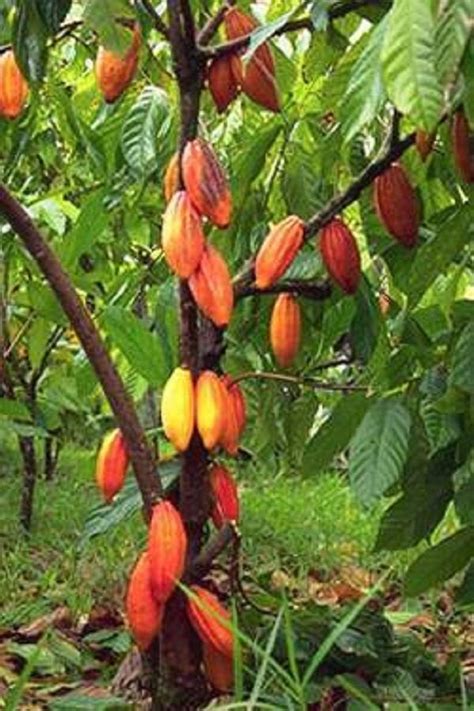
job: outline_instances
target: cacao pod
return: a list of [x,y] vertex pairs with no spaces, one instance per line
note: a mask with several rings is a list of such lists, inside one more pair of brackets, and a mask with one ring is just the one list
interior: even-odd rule
[[188,599],[188,604],[187,609],[189,618],[196,632],[203,643],[213,647],[219,653],[227,657],[232,659],[233,655],[233,634],[230,628],[230,614],[220,603],[216,596],[209,591],[199,586],[195,585],[190,587],[194,595]]
[[422,130],[418,130],[416,133],[416,137],[415,144],[419,155],[422,161],[424,162],[430,154],[432,152],[436,136],[436,133],[428,133]]
[[196,386],[196,421],[198,430],[206,449],[211,450],[219,443],[226,425],[227,412],[226,408],[228,401],[226,390],[216,373],[209,370],[205,370],[199,375]]
[[379,308],[381,313],[382,317],[386,318],[390,309],[391,301],[390,297],[387,292],[382,290],[379,294],[378,299]]
[[104,98],[107,103],[112,103],[121,96],[133,80],[137,67],[141,37],[139,29],[137,25],[134,30],[131,45],[128,51],[122,56],[103,47],[99,47],[95,65],[95,71],[98,86]]
[[189,287],[196,302],[203,314],[219,327],[225,327],[229,322],[232,314],[234,299],[232,283],[226,262],[217,250],[209,244],[205,247],[198,269],[189,278]]
[[226,375],[222,375],[221,380],[226,396],[227,401],[226,406],[226,422],[223,433],[219,442],[223,449],[233,456],[237,456],[240,435],[242,430],[241,415],[240,409],[241,405],[238,399],[239,395],[232,391],[232,380]]
[[227,384],[228,391],[232,399],[237,419],[239,437],[241,437],[246,425],[246,405],[244,396],[241,388],[239,384],[232,381],[232,379],[227,376],[228,379]]
[[210,684],[217,690],[224,693],[232,691],[234,681],[233,658],[224,655],[220,653],[211,645],[203,644],[202,650],[205,675]]
[[182,174],[185,187],[194,205],[199,213],[209,218],[213,224],[220,228],[227,228],[230,222],[232,209],[232,200],[228,181],[215,153],[209,144],[200,137],[186,143],[182,158]]
[[129,462],[127,451],[123,437],[119,429],[115,429],[106,435],[99,450],[96,466],[96,482],[106,502],[110,503],[114,497],[123,486]]
[[278,364],[283,368],[289,367],[293,362],[299,350],[301,331],[301,316],[299,304],[294,296],[288,293],[281,293],[276,300],[273,309],[270,324],[270,340],[273,352]]
[[177,152],[172,157],[169,162],[165,172],[163,187],[164,191],[165,200],[168,204],[174,194],[174,193],[178,191],[180,178],[179,173],[180,168],[179,159],[179,153]]
[[321,230],[319,245],[322,258],[328,272],[341,289],[348,294],[352,294],[356,292],[360,281],[361,269],[360,254],[354,236],[341,219],[334,219]]
[[192,375],[190,369],[178,367],[173,372],[164,387],[161,402],[161,417],[165,435],[180,452],[185,451],[188,447],[193,433],[195,421],[195,395]]
[[455,163],[462,180],[468,183],[474,182],[474,136],[470,130],[469,124],[463,109],[462,108],[454,113],[451,131],[452,136],[453,154]]
[[153,507],[152,517],[149,529],[148,544],[148,549],[150,568],[150,577],[153,596],[158,603],[165,603],[174,591],[177,582],[183,574],[185,563],[187,544],[187,538],[185,530],[180,514],[169,501],[162,501]]
[[265,239],[257,255],[255,265],[255,279],[258,289],[264,289],[270,287],[283,275],[290,266],[303,243],[304,233],[304,223],[299,217],[291,215],[273,227]]
[[237,486],[229,471],[224,466],[214,465],[211,469],[209,473],[211,489],[214,499],[214,505],[211,515],[214,524],[217,528],[221,528],[225,521],[239,521],[239,502]]
[[211,61],[208,71],[208,85],[213,99],[219,113],[223,113],[238,94],[238,86],[234,76],[233,65],[233,56],[226,55],[218,57]]
[[151,587],[149,558],[148,553],[144,551],[138,560],[130,577],[126,599],[126,613],[129,625],[136,643],[140,650],[144,651],[150,646],[160,629],[164,611],[164,606],[156,602],[153,596]]
[[18,117],[22,111],[28,94],[28,85],[19,68],[12,50],[6,50],[0,57],[0,116],[9,119],[14,119]]
[[195,209],[186,191],[178,191],[173,196],[168,204],[163,218],[162,235],[162,245],[166,260],[171,269],[182,279],[187,279],[199,266],[205,246],[205,240],[200,215]]
[[387,170],[375,178],[374,185],[374,197],[376,213],[387,231],[405,247],[410,248],[416,244],[418,236],[419,222],[419,213],[416,195],[403,166],[394,162]]

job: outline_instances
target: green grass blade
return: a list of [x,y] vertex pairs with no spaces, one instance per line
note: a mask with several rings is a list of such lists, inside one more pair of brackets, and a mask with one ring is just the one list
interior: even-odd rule
[[262,663],[259,667],[255,681],[249,701],[249,703],[253,705],[259,698],[263,685],[273,649],[274,648],[277,636],[282,620],[284,612],[283,608],[281,608],[278,614],[269,636],[264,652]]
[[15,711],[19,706],[25,687],[28,682],[39,659],[42,649],[43,641],[46,635],[44,635],[39,641],[33,654],[29,658],[22,671],[14,687],[9,692],[7,695],[4,708],[5,711]]

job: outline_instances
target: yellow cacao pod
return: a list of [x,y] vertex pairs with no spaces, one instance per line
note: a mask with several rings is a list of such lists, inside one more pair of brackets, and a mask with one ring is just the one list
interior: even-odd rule
[[192,375],[189,369],[178,367],[173,372],[164,387],[161,402],[161,418],[165,434],[179,452],[184,452],[188,447],[193,433],[195,421],[195,393]]
[[196,386],[196,421],[198,430],[206,449],[211,450],[220,442],[226,425],[226,407],[228,402],[226,391],[217,374],[209,370],[205,370],[199,375]]
[[163,187],[165,199],[168,204],[174,194],[179,188],[179,153],[177,152],[172,157],[169,162],[164,175]]

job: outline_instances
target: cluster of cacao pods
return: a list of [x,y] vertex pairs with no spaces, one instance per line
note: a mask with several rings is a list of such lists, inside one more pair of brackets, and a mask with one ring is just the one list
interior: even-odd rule
[[190,370],[184,367],[178,367],[172,373],[163,390],[161,404],[161,418],[165,434],[179,452],[184,452],[188,447],[196,428],[205,446],[209,451],[219,446],[234,457],[237,453],[239,440],[245,427],[246,417],[245,400],[240,386],[225,375],[220,377],[212,371],[206,369],[200,373],[195,383]]
[[107,103],[113,103],[121,96],[131,83],[135,75],[138,63],[139,53],[141,42],[141,33],[137,23],[133,29],[130,47],[123,56],[101,46],[99,47],[95,63],[95,72],[98,87]]
[[13,50],[7,50],[0,55],[0,116],[7,119],[15,119],[21,114],[28,95],[28,85],[16,61]]
[[[227,265],[219,251],[205,240],[202,220],[206,218],[218,228],[224,229],[229,226],[232,210],[232,200],[228,181],[215,153],[209,144],[200,137],[186,143],[180,163],[178,154],[172,158],[165,174],[164,185],[165,196],[168,202],[163,219],[162,236],[162,246],[167,263],[179,278],[187,281],[194,299],[203,314],[219,327],[227,327],[232,314],[234,299],[232,283]],[[184,189],[179,189],[181,172]]]
[[[263,43],[256,50],[248,61],[244,64],[239,53],[231,53],[218,56],[211,61],[208,70],[208,85],[215,104],[219,113],[225,111],[241,90],[254,102],[273,112],[280,112],[280,103],[275,75],[275,62],[270,48],[267,43]],[[234,40],[252,33],[258,26],[257,21],[234,6],[227,10],[224,19],[224,28],[228,40]]]

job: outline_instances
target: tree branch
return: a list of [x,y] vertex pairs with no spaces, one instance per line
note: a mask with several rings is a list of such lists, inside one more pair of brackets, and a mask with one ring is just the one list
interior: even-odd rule
[[25,210],[8,191],[5,186],[0,185],[0,212],[9,223],[39,267],[59,300],[64,311],[68,317],[95,371],[117,421],[118,426],[122,432],[147,512],[150,513],[152,505],[162,497],[162,488],[157,472],[156,462],[148,445],[144,431],[139,421],[135,408],[115,367],[111,360],[99,333],[95,325],[56,256],[45,241]]
[[156,30],[161,33],[168,41],[170,37],[169,30],[165,23],[158,14],[155,9],[151,1],[152,0],[142,0],[143,6],[151,19]]
[[227,521],[207,543],[203,548],[199,554],[193,561],[184,579],[186,583],[198,581],[204,577],[210,570],[213,562],[225,549],[231,542],[240,539],[240,533],[235,524]]
[[330,282],[328,281],[290,280],[281,281],[269,287],[262,289],[257,288],[253,283],[242,281],[238,275],[234,281],[234,293],[236,301],[249,296],[271,294],[290,293],[306,298],[318,301],[324,300],[330,297],[332,291]]
[[237,0],[226,0],[217,11],[213,17],[211,17],[198,34],[197,41],[198,46],[205,47],[217,32],[224,19],[225,15],[229,8],[235,5]]

